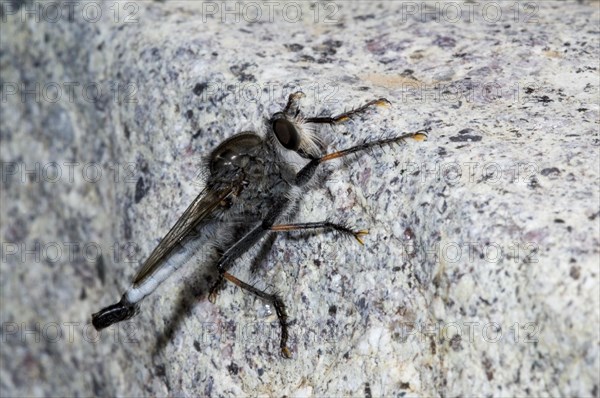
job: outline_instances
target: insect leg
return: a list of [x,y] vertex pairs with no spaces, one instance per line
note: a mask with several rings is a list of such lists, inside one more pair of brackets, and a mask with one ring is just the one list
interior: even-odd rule
[[293,93],[289,95],[287,104],[283,111],[283,113],[287,114],[291,116],[295,116],[298,114],[299,110],[299,100],[304,97],[306,97],[304,93],[300,91]]
[[332,125],[341,123],[349,120],[352,116],[360,114],[366,112],[366,110],[373,106],[391,106],[391,102],[384,98],[378,98],[380,99],[373,100],[358,108],[353,109],[347,112],[342,113],[336,116],[328,117],[315,117],[305,118],[304,122],[308,123],[323,124],[327,124]]
[[291,358],[291,353],[288,347],[287,348],[288,333],[287,314],[285,305],[280,297],[276,294],[270,294],[255,287],[239,279],[227,272],[222,275],[225,279],[246,290],[260,298],[272,304],[275,309],[280,324],[281,330],[280,347],[282,356],[286,358]]
[[273,304],[277,312],[282,330],[282,336],[281,345],[282,353],[285,357],[289,357],[289,351],[286,347],[286,343],[288,336],[287,325],[286,323],[287,315],[285,311],[285,306],[279,297],[275,295],[271,295],[256,288],[236,278],[227,272],[235,258],[247,250],[246,246],[250,247],[254,242],[264,235],[267,231],[276,232],[285,232],[299,230],[326,229],[339,231],[353,236],[361,244],[363,245],[362,236],[368,234],[368,230],[362,230],[354,231],[343,225],[334,223],[327,221],[317,222],[273,225],[264,229],[270,222],[264,222],[249,233],[224,254],[219,262],[220,266],[219,270],[220,274],[218,279],[211,289],[209,296],[209,300],[214,303],[218,292],[222,286],[225,280],[227,280],[251,292],[257,296]]
[[325,162],[370,149],[374,147],[397,143],[401,143],[410,138],[414,139],[421,142],[427,138],[426,132],[422,130],[414,133],[410,133],[399,136],[368,142],[354,146],[344,150],[334,152],[312,160],[296,174],[295,185],[302,186],[310,181],[317,169],[319,165]]
[[234,261],[256,244],[269,230],[274,223],[277,217],[282,213],[289,203],[289,199],[283,198],[273,208],[267,215],[263,221],[239,240],[236,243],[223,253],[216,265],[219,273],[217,280],[211,289],[209,295],[209,300],[214,304],[219,289],[222,285],[225,273],[232,267]]
[[359,230],[355,231],[351,229],[346,226],[340,224],[336,224],[328,221],[324,221],[320,222],[315,222],[301,223],[287,224],[273,225],[270,229],[270,231],[281,232],[303,230],[321,229],[328,230],[335,230],[347,234],[352,235],[361,245],[364,244],[361,236],[368,234],[368,230]]
[[234,245],[222,255],[217,265],[220,274],[216,282],[211,289],[209,296],[209,300],[214,303],[216,299],[216,295],[222,286],[224,281],[224,275],[231,266],[234,260],[246,251],[267,232],[284,232],[302,230],[312,230],[316,229],[335,230],[353,236],[360,244],[364,244],[362,236],[368,234],[368,230],[359,230],[355,231],[343,225],[334,223],[327,221],[315,222],[287,224],[272,225],[268,227],[268,223],[264,223],[258,226]]

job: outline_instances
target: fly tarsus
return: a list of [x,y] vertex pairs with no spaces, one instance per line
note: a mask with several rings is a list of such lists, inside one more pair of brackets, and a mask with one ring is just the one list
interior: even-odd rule
[[217,303],[216,302],[217,296],[220,291],[224,286],[225,279],[224,278],[220,273],[216,281],[211,288],[208,297],[209,301],[213,304]]

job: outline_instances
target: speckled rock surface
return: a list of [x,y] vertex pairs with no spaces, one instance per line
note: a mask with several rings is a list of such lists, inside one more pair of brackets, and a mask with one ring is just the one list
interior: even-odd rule
[[[1,396],[143,396],[470,396],[599,396],[599,202],[598,3],[491,3],[487,6],[452,3],[380,3],[171,3],[79,3],[70,15],[65,5],[59,18],[49,3],[3,3],[0,60],[2,89],[1,146],[2,176],[0,318],[2,325],[0,388]],[[244,130],[266,131],[262,120],[283,106],[287,95],[299,87],[307,94],[302,108],[307,115],[337,113],[383,95],[394,105],[338,127],[318,130],[337,149],[365,139],[428,128],[429,141],[377,152],[352,163],[338,163],[320,189],[305,194],[298,220],[340,219],[371,230],[364,247],[333,235],[279,236],[252,275],[249,257],[241,259],[234,269],[236,275],[279,290],[290,308],[292,361],[279,357],[277,320],[265,304],[231,286],[222,292],[214,306],[205,298],[215,254],[201,254],[144,301],[139,317],[97,335],[90,327],[90,314],[118,299],[137,268],[201,188],[201,157],[225,138]],[[35,5],[33,17],[22,11]]]

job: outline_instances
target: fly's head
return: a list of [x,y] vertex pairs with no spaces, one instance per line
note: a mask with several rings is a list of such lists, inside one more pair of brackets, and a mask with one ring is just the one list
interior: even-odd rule
[[272,144],[285,159],[292,160],[295,154],[304,159],[313,159],[318,158],[321,154],[321,148],[322,144],[318,137],[311,130],[304,128],[303,118],[299,109],[299,100],[305,95],[299,92],[290,96],[287,106],[283,111],[275,113],[269,120]]

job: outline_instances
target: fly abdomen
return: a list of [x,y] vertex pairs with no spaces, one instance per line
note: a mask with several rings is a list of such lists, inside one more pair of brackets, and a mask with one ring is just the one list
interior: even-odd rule
[[138,313],[138,305],[130,303],[123,297],[120,302],[109,306],[92,315],[92,323],[96,330],[101,330],[115,323],[129,319]]

